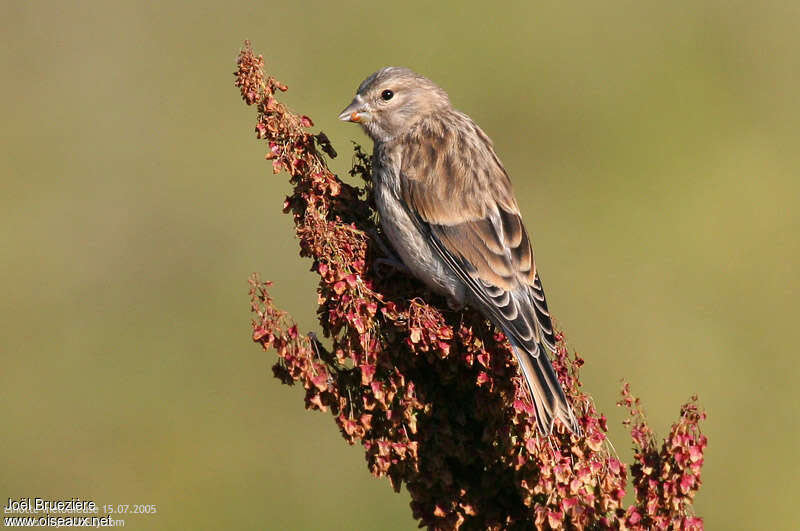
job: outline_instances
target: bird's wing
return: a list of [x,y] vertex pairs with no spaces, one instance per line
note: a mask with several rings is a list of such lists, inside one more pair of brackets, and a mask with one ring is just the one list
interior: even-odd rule
[[452,130],[444,130],[441,135],[421,134],[406,142],[401,157],[400,197],[423,234],[427,235],[439,256],[467,286],[473,298],[482,303],[488,313],[513,341],[534,356],[538,356],[540,343],[554,351],[555,341],[552,324],[541,283],[536,270],[531,244],[512,193],[510,180],[495,154],[488,139],[475,125],[475,129],[462,136]]
[[421,232],[427,236],[435,252],[466,285],[474,301],[507,335],[513,347],[523,374],[531,392],[540,430],[546,434],[551,432],[554,418],[559,418],[573,433],[581,434],[580,428],[542,345],[555,352],[553,327],[540,280],[536,270],[532,248],[512,192],[510,180],[495,154],[488,137],[470,121],[465,121],[462,128],[431,127],[402,143],[399,195],[409,215]]

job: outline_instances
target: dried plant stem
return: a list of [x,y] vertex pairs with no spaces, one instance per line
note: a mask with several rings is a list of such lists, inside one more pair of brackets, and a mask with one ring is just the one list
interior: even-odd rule
[[538,436],[534,414],[506,339],[478,313],[445,311],[446,302],[400,271],[376,270],[376,261],[392,259],[376,224],[371,198],[369,157],[356,145],[352,173],[365,183],[359,188],[348,185],[329,171],[322,155],[337,156],[326,135],[307,132],[313,124],[310,118],[292,113],[275,96],[288,88],[263,72],[263,59],[246,43],[239,56],[235,82],[246,104],[257,106],[256,136],[267,141],[274,172],[287,171],[292,190],[283,208],[293,216],[302,256],[312,258],[312,270],[319,274],[317,312],[322,331],[332,344],[328,350],[311,334],[301,335],[289,316],[275,308],[268,291],[270,284],[252,276],[253,340],[278,354],[274,375],[287,384],[303,384],[307,408],[330,412],[346,441],[363,445],[371,473],[388,478],[398,492],[404,482],[410,495],[413,517],[430,529],[703,529],[703,521],[692,514],[692,502],[699,485],[706,439],[698,427],[704,415],[693,401],[681,407],[681,416],[659,448],[636,400],[625,384],[621,404],[628,408],[636,461],[630,468],[636,498],[633,506],[623,507],[628,468],[608,449],[606,420],[580,386],[579,370],[584,360],[570,355],[560,334],[554,366],[579,419],[584,434],[580,439],[559,427],[550,438]]

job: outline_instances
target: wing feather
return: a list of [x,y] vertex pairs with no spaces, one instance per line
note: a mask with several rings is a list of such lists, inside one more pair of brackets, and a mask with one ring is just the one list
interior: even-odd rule
[[403,141],[399,197],[410,217],[428,240],[437,254],[465,284],[471,297],[506,334],[514,347],[524,375],[533,396],[540,428],[549,433],[554,418],[558,417],[577,434],[580,430],[550,363],[539,345],[555,352],[555,340],[552,323],[541,282],[536,270],[532,247],[512,191],[510,179],[498,159],[487,136],[466,116],[456,112],[454,127],[424,127]]
[[498,159],[486,135],[468,118],[458,114],[456,127],[426,125],[402,143],[405,149],[401,154],[400,196],[423,233],[428,234],[436,250],[468,287],[472,296],[486,305],[486,309],[504,330],[531,352],[537,352],[536,343],[541,342],[553,349],[552,325],[535,265],[532,247],[513,194],[510,179]]

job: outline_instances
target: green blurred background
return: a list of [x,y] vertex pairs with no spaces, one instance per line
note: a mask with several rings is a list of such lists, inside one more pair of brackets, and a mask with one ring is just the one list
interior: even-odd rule
[[128,529],[414,529],[406,493],[394,494],[387,481],[370,477],[360,447],[346,447],[329,416],[303,411],[301,390],[283,387],[271,375],[272,358],[250,342],[247,276],[254,270],[275,281],[275,300],[307,329],[314,329],[315,284],[280,205],[289,188],[284,175],[274,177],[253,134],[254,116],[232,85],[236,54],[245,37],[265,56],[270,71],[291,87],[285,99],[329,134],[341,154],[332,167],[341,173],[350,163],[350,140],[366,140],[356,127],[335,121],[363,77],[385,64],[407,65],[435,79],[491,135],[515,183],[551,304],[572,346],[585,357],[584,384],[610,419],[612,441],[627,462],[631,454],[617,400],[620,378],[630,379],[659,435],[666,433],[682,402],[696,392],[710,415],[705,427],[710,441],[697,508],[710,529],[799,529],[797,362],[798,231],[800,11],[798,2],[649,1],[497,3],[462,1],[455,7],[434,2],[150,3],[8,2],[0,4],[2,133],[0,368],[0,498],[31,496],[93,499],[99,503],[158,504],[157,516],[128,516]]

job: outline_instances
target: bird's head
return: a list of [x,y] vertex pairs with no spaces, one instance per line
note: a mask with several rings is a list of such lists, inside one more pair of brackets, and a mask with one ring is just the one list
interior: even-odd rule
[[446,92],[428,79],[406,68],[398,67],[385,67],[369,76],[361,83],[353,100],[339,115],[340,120],[359,123],[374,142],[385,142],[409,130],[422,119],[440,110],[448,108],[450,103]]

